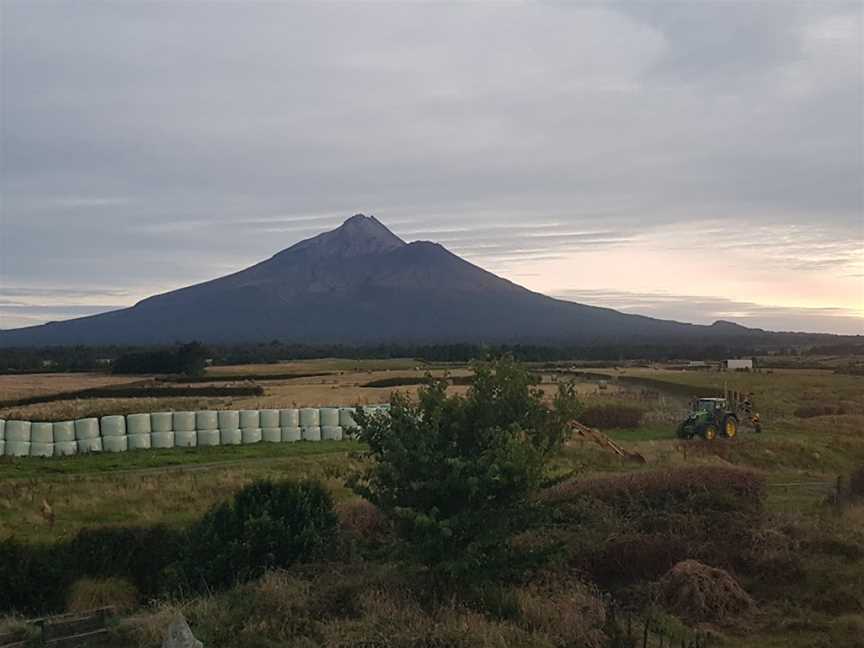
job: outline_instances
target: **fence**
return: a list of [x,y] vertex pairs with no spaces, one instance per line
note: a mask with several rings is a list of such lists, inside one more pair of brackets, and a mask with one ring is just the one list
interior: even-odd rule
[[[101,452],[119,452],[156,448],[189,447],[246,444],[263,442],[280,443],[301,441],[340,440],[351,435],[356,426],[353,407],[326,407],[322,408],[164,412],[106,416],[51,423],[0,419],[0,455],[19,457],[50,457]],[[364,406],[366,412],[387,412],[389,405]]]

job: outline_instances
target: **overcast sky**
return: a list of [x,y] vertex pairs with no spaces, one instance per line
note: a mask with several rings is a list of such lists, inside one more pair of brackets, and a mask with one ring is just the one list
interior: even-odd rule
[[0,222],[0,329],[129,306],[141,298],[243,268],[360,212],[375,215],[405,240],[432,239],[477,264],[535,290],[576,301],[704,324],[721,318],[773,329],[864,333],[864,59],[862,3],[800,2],[565,3],[404,3],[52,2],[0,0],[2,28],[2,218]]

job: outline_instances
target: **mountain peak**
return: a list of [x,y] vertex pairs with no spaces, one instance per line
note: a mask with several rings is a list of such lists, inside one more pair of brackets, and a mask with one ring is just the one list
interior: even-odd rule
[[373,216],[369,216],[359,213],[347,219],[338,228],[303,241],[281,252],[277,256],[287,253],[306,250],[318,257],[353,257],[385,253],[406,245],[405,241],[397,236]]

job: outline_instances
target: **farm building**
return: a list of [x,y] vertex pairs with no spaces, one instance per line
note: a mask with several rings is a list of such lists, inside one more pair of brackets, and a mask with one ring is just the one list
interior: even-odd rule
[[747,358],[745,359],[727,359],[722,362],[722,369],[733,371],[736,370],[753,370],[753,358]]

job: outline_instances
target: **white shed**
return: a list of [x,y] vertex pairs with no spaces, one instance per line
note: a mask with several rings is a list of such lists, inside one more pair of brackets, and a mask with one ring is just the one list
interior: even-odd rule
[[731,371],[734,370],[753,370],[753,362],[752,358],[747,358],[745,359],[728,359],[723,361],[723,368]]

